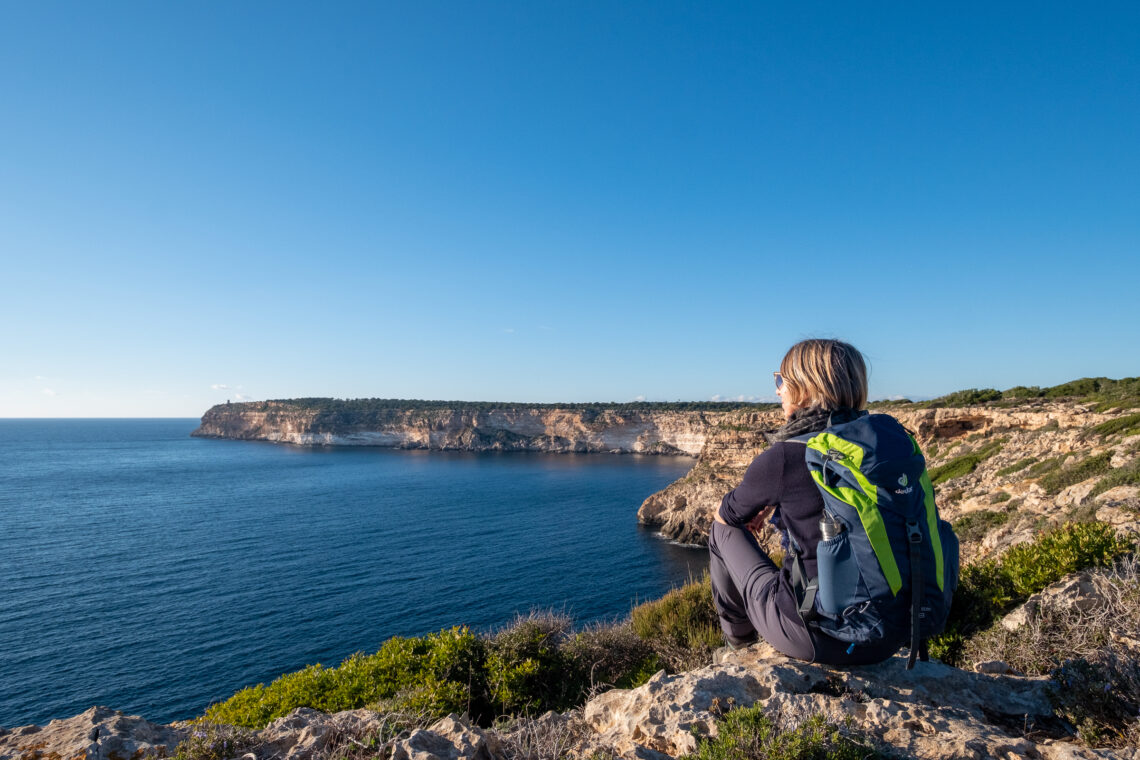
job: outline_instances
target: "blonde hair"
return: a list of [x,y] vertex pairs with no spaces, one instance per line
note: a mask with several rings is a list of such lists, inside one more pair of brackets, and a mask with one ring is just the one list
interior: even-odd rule
[[780,364],[780,373],[786,386],[785,392],[797,407],[819,407],[829,411],[845,407],[857,410],[864,409],[867,400],[868,390],[866,363],[860,352],[850,344],[835,339],[808,339],[791,346]]

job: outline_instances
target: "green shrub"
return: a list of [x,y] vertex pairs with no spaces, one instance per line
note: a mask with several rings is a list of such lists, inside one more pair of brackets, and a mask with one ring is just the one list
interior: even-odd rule
[[1012,546],[1002,557],[1001,566],[1009,578],[1017,594],[1026,597],[1039,591],[1070,573],[1090,567],[1102,567],[1110,565],[1117,558],[1135,549],[1134,542],[1117,536],[1113,526],[1103,523],[1091,522],[1087,523],[1069,523],[1042,535],[1032,542]]
[[482,682],[484,641],[465,628],[458,627],[417,638],[393,637],[374,655],[353,654],[336,668],[325,668],[319,663],[280,677],[268,685],[260,684],[240,690],[226,701],[210,706],[201,720],[258,729],[298,707],[309,707],[328,712],[358,708],[381,701],[415,710],[425,710],[436,716],[469,710],[474,716],[483,711],[479,699],[485,690]]
[[1035,457],[1026,457],[1010,465],[1000,469],[996,473],[997,476],[1005,476],[1019,471],[1032,464],[1037,461]]
[[672,590],[660,599],[637,605],[631,612],[631,624],[636,634],[650,644],[668,670],[676,672],[707,662],[713,650],[723,644],[723,636],[712,600],[711,583],[707,571],[700,580]]
[[1089,432],[1101,435],[1106,436],[1118,433],[1124,436],[1140,434],[1140,413],[1136,413],[1104,422],[1089,429]]
[[932,655],[951,665],[959,665],[968,638],[977,632],[988,627],[1018,599],[1011,578],[998,561],[990,559],[961,566],[959,584],[954,596],[944,632],[929,641],[929,650]]
[[953,522],[952,526],[960,541],[967,542],[974,542],[979,541],[994,528],[1006,524],[1010,518],[1010,513],[1005,511],[981,510],[968,513]]
[[1011,500],[1012,496],[1009,492],[1003,491],[998,491],[991,496],[990,503],[997,504],[1007,502]]
[[568,638],[572,622],[567,616],[550,613],[533,613],[528,617],[521,617],[512,624],[495,635],[487,644],[487,678],[491,699],[497,714],[530,714],[552,709],[564,709],[582,689],[582,685],[567,678],[567,668],[560,646]]
[[1067,487],[1084,481],[1106,472],[1110,469],[1111,451],[1087,457],[1072,465],[1056,469],[1043,476],[1039,482],[1047,494],[1055,495]]
[[762,704],[751,707],[731,710],[717,721],[717,738],[702,738],[695,753],[684,756],[687,760],[859,760],[888,757],[870,746],[867,742],[845,733],[836,725],[817,714],[794,728],[782,728],[766,715]]
[[1095,496],[1117,486],[1126,485],[1140,485],[1140,459],[1136,459],[1127,465],[1113,470],[1096,484],[1090,495]]
[[961,455],[930,471],[929,475],[933,484],[939,484],[954,478],[962,476],[973,472],[981,462],[1000,452],[1005,439],[998,439],[974,451]]

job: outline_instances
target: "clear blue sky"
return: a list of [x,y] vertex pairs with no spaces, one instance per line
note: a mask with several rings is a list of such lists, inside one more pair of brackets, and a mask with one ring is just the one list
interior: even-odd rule
[[1054,384],[1083,376],[1140,375],[1140,4],[1019,4],[591,2],[96,3],[13,0],[0,5],[0,416],[195,416],[224,399],[313,396],[542,401],[772,397],[771,372],[788,346],[804,336],[839,336],[859,345],[872,362],[872,396],[928,397],[963,388]]

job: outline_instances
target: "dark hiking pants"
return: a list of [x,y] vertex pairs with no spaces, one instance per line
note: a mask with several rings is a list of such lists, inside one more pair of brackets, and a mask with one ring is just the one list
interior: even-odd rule
[[802,660],[811,661],[815,659],[815,648],[811,637],[799,614],[795,594],[789,582],[760,547],[751,532],[745,528],[737,528],[714,522],[709,536],[710,572],[714,602],[723,632],[734,639],[746,639],[757,633],[781,653]]
[[799,614],[796,596],[788,579],[763,551],[750,531],[714,522],[709,536],[710,572],[714,602],[724,633],[735,639],[747,639],[756,633],[780,652],[794,658],[837,665],[856,665],[880,662],[891,656],[899,647],[886,641],[856,647],[815,630],[809,631]]

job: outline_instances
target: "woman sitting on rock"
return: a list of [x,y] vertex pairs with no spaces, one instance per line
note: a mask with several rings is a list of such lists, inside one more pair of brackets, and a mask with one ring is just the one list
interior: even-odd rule
[[790,562],[779,569],[759,546],[750,529],[759,529],[768,519],[798,546],[808,580],[816,577],[816,546],[820,540],[824,501],[805,464],[805,444],[787,439],[816,431],[866,415],[867,375],[864,359],[858,350],[842,341],[813,339],[799,342],[788,351],[774,376],[787,423],[767,435],[771,446],[753,460],[739,485],[724,497],[709,534],[710,570],[714,602],[729,647],[735,649],[755,642],[759,636],[785,655],[808,661],[854,665],[883,661],[899,649],[897,642],[886,641],[875,645],[855,648],[805,624],[792,581]]

